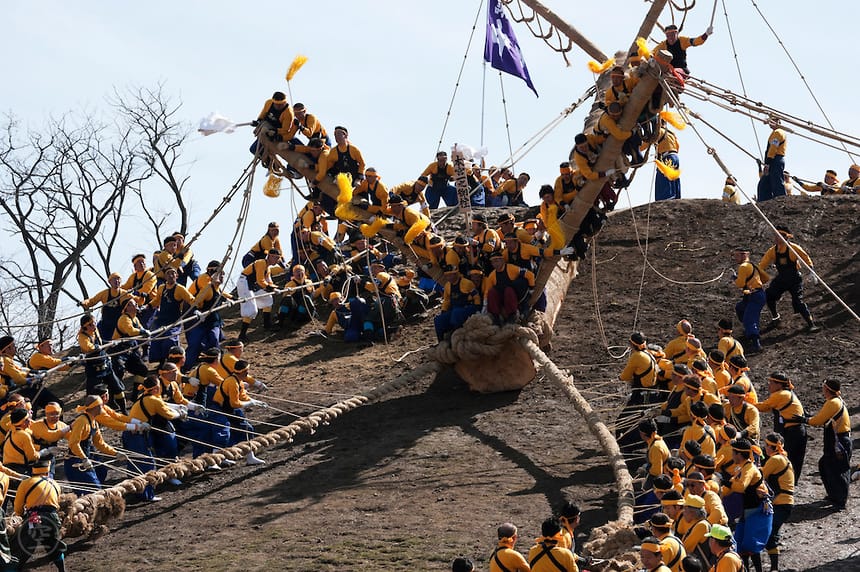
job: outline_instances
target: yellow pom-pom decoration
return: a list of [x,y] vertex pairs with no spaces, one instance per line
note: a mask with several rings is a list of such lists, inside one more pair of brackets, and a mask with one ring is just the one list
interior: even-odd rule
[[669,164],[657,159],[655,162],[657,168],[668,180],[672,181],[677,180],[680,176],[680,170],[676,168]]
[[303,55],[297,55],[292,62],[287,72],[286,77],[286,81],[291,81],[295,75],[303,65],[307,62],[308,58]]
[[648,47],[645,39],[641,37],[636,39],[636,44],[638,48],[638,54],[641,59],[646,59],[651,57],[651,51]]
[[404,242],[408,245],[412,243],[430,224],[430,219],[423,218],[414,224],[410,228],[406,233],[404,237]]
[[590,60],[588,63],[589,68],[593,73],[598,74],[602,73],[608,69],[615,65],[615,58],[610,58],[601,64],[600,64],[594,60]]
[[277,198],[280,194],[280,185],[283,178],[273,174],[268,177],[263,189],[263,194],[268,197]]
[[337,199],[338,204],[351,203],[353,196],[353,191],[352,182],[350,176],[344,173],[339,173],[336,178],[336,182],[339,192]]
[[665,121],[670,124],[677,129],[682,130],[686,127],[686,123],[682,117],[678,113],[668,110],[661,110],[658,115]]
[[370,238],[376,235],[385,225],[387,221],[383,217],[378,217],[373,223],[369,224],[361,224],[360,229],[361,233],[367,238]]
[[338,219],[345,220],[354,221],[362,218],[362,213],[350,203],[338,204],[335,210],[335,215]]

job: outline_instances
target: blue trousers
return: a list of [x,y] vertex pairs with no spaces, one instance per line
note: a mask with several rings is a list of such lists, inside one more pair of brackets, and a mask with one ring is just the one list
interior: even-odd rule
[[186,360],[182,370],[187,372],[194,366],[195,366],[200,353],[207,349],[218,347],[224,338],[220,324],[209,326],[198,324],[191,328],[186,330],[186,339],[187,343],[186,354]]
[[162,362],[167,358],[170,348],[179,345],[179,338],[181,331],[181,326],[175,326],[162,332],[157,335],[157,339],[153,339],[150,343],[150,347],[149,358],[150,362]]
[[151,442],[148,434],[123,431],[122,438],[123,447],[128,450],[138,454],[138,455],[129,456],[128,469],[133,472],[140,474],[145,473],[156,468],[155,462],[152,455],[152,451]]
[[450,207],[459,205],[456,187],[448,183],[434,185],[428,186],[425,193],[426,198],[431,209],[436,209],[439,207],[440,199],[445,201],[446,206]]
[[[65,459],[64,463],[64,467],[66,478],[71,482],[92,485],[101,488],[102,484],[95,472],[95,468],[87,471],[83,471],[75,467],[83,461],[76,457],[70,457]],[[72,488],[76,495],[81,496],[89,493],[90,490]]]
[[776,156],[767,163],[768,167],[768,174],[761,177],[757,186],[757,201],[760,202],[771,199],[777,196],[784,196],[786,193],[784,183],[784,179],[785,161],[783,156]]
[[746,336],[751,337],[758,337],[760,334],[759,322],[761,312],[766,302],[766,296],[764,291],[760,289],[745,295],[736,305],[735,309],[737,317],[743,323]]
[[[659,171],[657,171],[655,181],[655,201],[677,199],[681,199],[681,183],[680,178],[672,181],[667,178]],[[677,153],[665,153],[662,157],[663,161],[676,169],[679,169],[679,157]]]
[[461,327],[470,316],[480,311],[480,307],[474,304],[470,304],[465,306],[456,306],[447,311],[441,313],[434,318],[434,324],[438,341],[442,340],[445,333],[453,331]]

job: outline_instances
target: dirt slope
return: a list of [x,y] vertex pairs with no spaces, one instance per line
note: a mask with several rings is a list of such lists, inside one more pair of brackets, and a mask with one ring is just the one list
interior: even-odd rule
[[[239,467],[203,477],[164,494],[162,503],[132,506],[107,536],[93,543],[73,542],[69,559],[71,570],[139,570],[445,570],[452,557],[469,555],[484,570],[498,523],[510,520],[520,525],[520,549],[526,550],[553,506],[568,498],[584,507],[582,534],[615,516],[611,474],[580,418],[555,387],[541,377],[518,393],[477,396],[447,372],[345,415],[312,435],[262,454],[269,462],[262,468]],[[729,250],[735,244],[749,244],[758,258],[771,243],[770,233],[751,206],[737,207],[714,201],[697,200],[659,204],[614,214],[598,241],[595,260],[584,263],[557,324],[551,359],[568,370],[611,419],[624,387],[613,380],[624,364],[607,353],[620,354],[632,329],[641,329],[649,339],[668,341],[679,318],[688,317],[708,348],[715,343],[715,322],[731,313],[737,295],[728,280]],[[270,404],[299,415],[379,383],[418,364],[422,354],[401,355],[433,342],[431,323],[410,326],[387,346],[357,347],[304,335],[311,327],[290,338],[255,335],[247,354],[257,374],[270,384]],[[765,353],[751,358],[753,380],[765,394],[764,376],[776,368],[794,377],[803,403],[814,412],[821,403],[820,384],[827,376],[841,379],[852,415],[857,416],[860,400],[854,379],[860,333],[857,322],[820,287],[808,287],[808,301],[825,329],[814,336],[804,333],[800,317],[790,317],[790,301],[782,301],[783,328],[764,335]],[[855,198],[792,198],[772,201],[762,208],[773,221],[790,226],[828,284],[856,310],[860,204]],[[850,501],[848,511],[832,514],[816,502],[824,496],[815,470],[822,439],[814,430],[796,510],[785,530],[784,565],[797,570],[853,570],[860,567],[860,539],[852,525],[860,515],[858,503]],[[250,416],[286,425],[293,417],[255,412]],[[646,234],[649,269],[642,271]]]

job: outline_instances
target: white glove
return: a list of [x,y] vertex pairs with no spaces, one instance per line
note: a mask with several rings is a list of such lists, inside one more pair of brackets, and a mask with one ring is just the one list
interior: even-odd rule
[[84,473],[93,469],[93,465],[90,459],[84,459],[78,464],[76,468]]
[[71,430],[71,426],[67,426],[61,430],[61,434],[63,435],[67,435]]
[[151,429],[151,425],[146,422],[142,422],[137,424],[138,431],[141,432],[149,431]]
[[820,281],[817,275],[813,274],[811,274],[810,277],[810,279],[813,285],[815,285],[819,284]]
[[45,449],[50,455],[57,456],[60,452],[60,448],[57,446],[50,446]]
[[610,176],[616,173],[617,171],[616,169],[612,168],[611,168],[604,171],[606,175],[606,176]]
[[184,421],[185,420],[187,419],[188,412],[188,408],[184,405],[180,405],[179,411],[178,411],[180,415],[180,419]]
[[128,456],[124,453],[120,452],[116,452],[115,459],[118,461],[123,462],[128,460]]
[[189,402],[187,405],[187,410],[191,412],[203,410],[205,409],[202,405],[195,402]]
[[188,377],[188,382],[191,386],[196,387],[198,387],[200,383],[199,379],[195,377],[190,377],[189,379]]
[[377,216],[375,215],[373,215],[368,219],[368,223],[373,223],[377,220]]
[[268,388],[262,381],[256,380],[253,385],[254,389],[255,389],[262,392],[266,391]]
[[267,403],[256,399],[252,399],[249,401],[249,405],[264,408],[268,408],[269,406]]
[[706,30],[705,32],[708,36],[713,35],[714,31],[714,30],[713,26],[709,26]]
[[666,415],[660,415],[655,418],[655,422],[662,423],[670,423],[672,419],[672,418]]
[[125,425],[125,430],[132,432],[136,431],[138,426],[137,424],[133,423],[129,423]]
[[568,246],[563,248],[559,251],[560,255],[565,256],[571,255],[574,254],[575,250],[573,247]]

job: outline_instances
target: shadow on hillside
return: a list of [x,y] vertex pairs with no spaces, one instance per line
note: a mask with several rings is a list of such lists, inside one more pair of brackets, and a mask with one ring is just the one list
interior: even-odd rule
[[[517,400],[519,393],[513,392],[485,395],[472,394],[450,370],[438,375],[432,384],[423,393],[400,397],[361,407],[339,419],[336,436],[319,433],[318,438],[330,439],[318,452],[322,459],[316,464],[277,482],[256,494],[255,504],[264,507],[272,503],[285,503],[303,499],[324,497],[329,491],[346,489],[360,485],[360,473],[386,464],[387,459],[409,449],[422,437],[442,427],[460,427],[473,436],[484,439],[538,478],[547,478],[527,457],[489,436],[484,436],[471,426],[475,415],[507,406]],[[268,522],[269,518],[264,512],[259,519],[260,524]]]
[[842,572],[855,571],[860,569],[860,555],[826,563],[816,567],[806,569],[806,572]]

